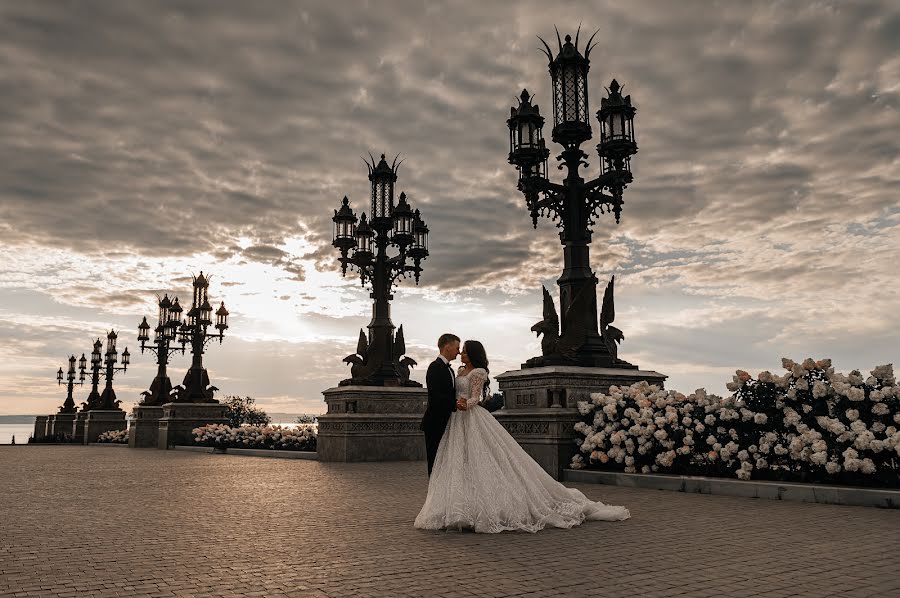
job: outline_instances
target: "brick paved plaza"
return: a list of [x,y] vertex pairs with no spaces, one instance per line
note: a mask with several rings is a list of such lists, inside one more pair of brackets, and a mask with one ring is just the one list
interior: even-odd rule
[[702,495],[591,485],[575,485],[590,497],[629,507],[633,519],[619,523],[589,522],[576,529],[492,535],[420,531],[411,527],[427,489],[424,463],[343,464],[95,446],[82,447],[30,446],[0,448],[0,596],[743,596],[900,596],[900,511]]

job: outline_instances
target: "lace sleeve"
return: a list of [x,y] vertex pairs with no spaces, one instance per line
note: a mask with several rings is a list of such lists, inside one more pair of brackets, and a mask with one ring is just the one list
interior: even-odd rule
[[469,395],[467,399],[467,406],[472,407],[478,404],[482,398],[483,391],[486,378],[486,372],[480,368],[473,371],[470,375],[471,382],[470,383]]

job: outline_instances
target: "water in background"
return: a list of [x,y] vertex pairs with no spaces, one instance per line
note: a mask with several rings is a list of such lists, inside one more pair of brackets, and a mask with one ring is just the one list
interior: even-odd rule
[[29,437],[33,434],[34,424],[0,424],[0,444],[10,444],[13,436],[15,436],[16,444],[27,444]]
[[[13,436],[15,436],[16,444],[27,444],[29,437],[33,434],[34,424],[0,424],[0,444],[10,444]],[[287,428],[295,428],[300,425],[295,422],[278,422],[271,425],[278,425]]]

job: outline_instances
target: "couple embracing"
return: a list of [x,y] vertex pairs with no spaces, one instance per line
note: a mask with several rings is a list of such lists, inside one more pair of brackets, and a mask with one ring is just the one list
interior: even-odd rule
[[[460,339],[452,334],[443,334],[438,341],[439,356],[429,366],[426,377],[428,404],[421,426],[425,436],[429,479],[427,498],[415,521],[415,527],[425,529],[470,529],[478,532],[495,533],[507,530],[537,531],[547,526],[568,528],[581,524],[585,519],[613,521],[626,519],[630,516],[627,508],[590,501],[581,491],[567,488],[555,480],[535,462],[481,403],[488,394],[489,380],[488,359],[483,345],[478,341],[466,340],[460,352]],[[455,372],[452,363],[457,356],[461,356],[462,366]]]

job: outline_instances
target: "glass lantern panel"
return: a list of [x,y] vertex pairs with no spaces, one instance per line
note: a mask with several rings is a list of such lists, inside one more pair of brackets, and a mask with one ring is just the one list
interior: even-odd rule
[[576,77],[577,81],[576,86],[576,99],[578,115],[577,114],[577,119],[582,122],[587,123],[589,119],[587,111],[587,87],[585,78],[586,72],[581,68],[576,68]]
[[564,116],[563,121],[568,122],[578,120],[577,107],[577,71],[573,65],[567,65],[563,70],[563,77],[564,83],[563,87],[564,97],[563,107],[564,109]]
[[621,124],[621,115],[615,113],[611,113],[609,117],[610,133],[610,139],[616,139],[622,136]]
[[553,82],[554,86],[554,116],[555,124],[557,125],[564,121],[564,89],[562,76],[558,75]]

